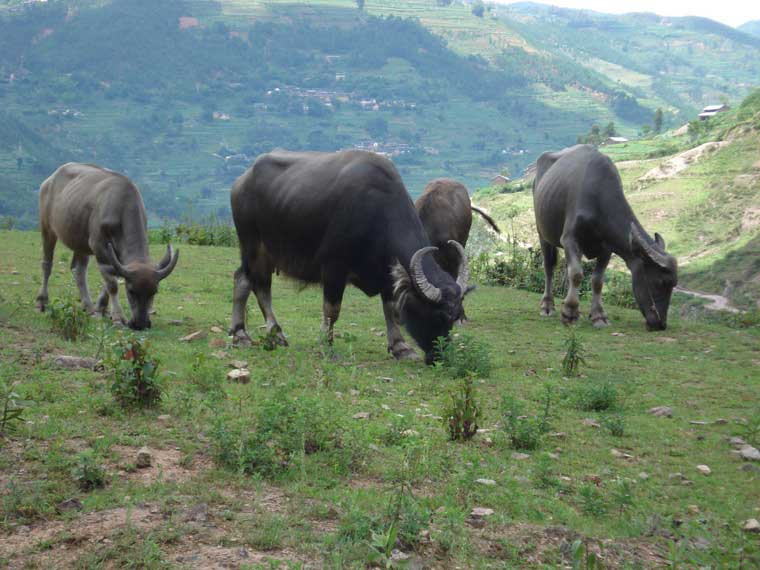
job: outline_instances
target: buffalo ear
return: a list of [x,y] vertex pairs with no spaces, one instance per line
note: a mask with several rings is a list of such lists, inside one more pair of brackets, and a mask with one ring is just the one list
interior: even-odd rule
[[666,248],[664,239],[662,237],[659,233],[655,232],[655,242],[664,252]]

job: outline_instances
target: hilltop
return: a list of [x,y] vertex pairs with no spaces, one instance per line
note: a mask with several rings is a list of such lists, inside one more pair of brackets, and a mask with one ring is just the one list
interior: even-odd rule
[[[475,189],[504,168],[518,173],[543,150],[569,145],[593,123],[613,122],[621,133],[632,137],[662,107],[666,125],[679,123],[703,105],[724,97],[734,100],[746,93],[749,79],[760,75],[757,43],[748,35],[698,20],[647,20],[646,27],[630,17],[585,16],[563,11],[560,17],[535,6],[495,7],[478,18],[468,5],[417,0],[368,2],[362,12],[349,0],[322,0],[318,3],[244,0],[201,1],[83,0],[43,3],[0,3],[0,99],[3,103],[0,148],[0,215],[13,217],[19,227],[35,226],[36,189],[54,165],[66,160],[92,161],[125,172],[140,185],[154,226],[163,219],[212,215],[228,219],[228,186],[259,154],[275,147],[321,150],[364,148],[390,154],[414,196],[428,180],[443,175],[454,176]],[[619,46],[609,53],[592,52],[582,39],[604,33],[605,44]],[[634,58],[632,52],[643,49],[648,55]],[[691,59],[680,52],[694,50]]]
[[[641,222],[651,232],[657,231],[665,237],[669,250],[679,258],[681,287],[727,296],[740,307],[751,307],[760,297],[760,89],[756,91],[738,106],[705,122],[691,122],[688,128],[681,128],[650,139],[637,140],[624,144],[600,147],[616,162],[622,178],[626,195]],[[475,199],[490,209],[505,228],[511,228],[522,243],[537,244],[530,181],[515,181],[514,186],[525,190],[502,194],[496,189],[486,189],[475,195]]]
[[760,37],[760,20],[753,20],[740,25],[737,29],[749,34]]

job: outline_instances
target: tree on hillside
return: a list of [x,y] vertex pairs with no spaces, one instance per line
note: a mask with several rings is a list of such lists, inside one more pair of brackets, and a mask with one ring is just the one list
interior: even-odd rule
[[654,118],[654,129],[655,133],[659,134],[662,130],[663,122],[663,112],[661,108],[658,108],[655,113]]
[[609,122],[605,127],[602,132],[602,135],[604,138],[616,136],[617,132],[615,127],[614,122]]
[[482,1],[478,0],[473,4],[472,11],[472,13],[477,17],[481,18],[484,16],[485,8],[485,7]]

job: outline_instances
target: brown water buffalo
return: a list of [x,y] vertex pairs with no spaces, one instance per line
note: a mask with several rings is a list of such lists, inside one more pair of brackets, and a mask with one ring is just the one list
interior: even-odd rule
[[[146,213],[139,190],[128,178],[120,174],[94,165],[67,163],[60,167],[41,185],[39,199],[39,222],[42,235],[43,254],[42,269],[43,276],[42,285],[36,300],[38,309],[44,311],[48,302],[48,282],[51,271],[55,246],[59,239],[73,251],[71,266],[84,308],[91,313],[98,312],[105,315],[110,297],[112,321],[116,324],[124,324],[124,316],[118,300],[117,277],[123,277],[132,315],[129,326],[139,331],[151,326],[149,312],[160,281],[168,276],[176,266],[179,253],[168,246],[164,257],[156,266],[149,261]],[[86,277],[90,255],[95,255],[104,283],[95,308],[89,294]]]
[[[418,214],[432,245],[439,248],[433,255],[439,265],[456,279],[459,275],[461,257],[453,242],[466,246],[472,222],[472,211],[476,212],[499,234],[500,230],[495,222],[488,214],[471,204],[469,193],[464,185],[452,179],[440,178],[429,182],[415,203]],[[466,319],[463,310],[460,319],[463,323]]]
[[[345,286],[349,282],[370,296],[381,294],[387,329],[388,350],[397,358],[413,358],[416,354],[404,341],[396,321],[396,314],[423,351],[429,364],[434,360],[434,339],[447,336],[460,313],[463,295],[467,289],[465,271],[460,270],[458,280],[445,272],[430,253],[437,250],[430,242],[412,202],[396,169],[388,159],[373,153],[358,151],[329,153],[276,151],[262,156],[234,184],[231,195],[231,209],[241,248],[241,266],[235,273],[234,297],[230,332],[238,342],[251,342],[245,330],[245,308],[250,292],[254,292],[270,333],[283,345],[288,345],[271,307],[271,277],[275,269],[304,283],[321,283],[323,290],[323,330],[329,342],[339,315]],[[463,247],[456,244],[462,268],[468,266]]]
[[561,311],[562,321],[567,324],[575,323],[580,316],[578,290],[583,276],[581,256],[598,260],[592,276],[592,301],[590,317],[594,327],[610,324],[601,302],[601,294],[605,269],[613,252],[621,257],[631,271],[634,296],[645,319],[648,330],[664,330],[667,325],[667,314],[673,289],[677,283],[677,261],[666,252],[664,240],[656,232],[653,240],[638,221],[624,195],[620,175],[611,160],[590,145],[577,145],[558,152],[544,153],[539,157],[533,191],[535,216],[544,260],[546,284],[540,310],[543,315],[553,314],[552,276],[557,256],[557,247],[564,247],[570,286]]

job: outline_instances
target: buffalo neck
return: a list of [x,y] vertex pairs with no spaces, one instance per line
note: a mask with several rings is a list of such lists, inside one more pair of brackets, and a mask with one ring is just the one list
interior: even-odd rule
[[125,265],[132,262],[149,263],[149,252],[147,234],[147,226],[144,211],[139,208],[133,208],[131,209],[126,209],[123,213],[121,222],[122,234],[119,239],[115,240],[115,246],[121,262]]

